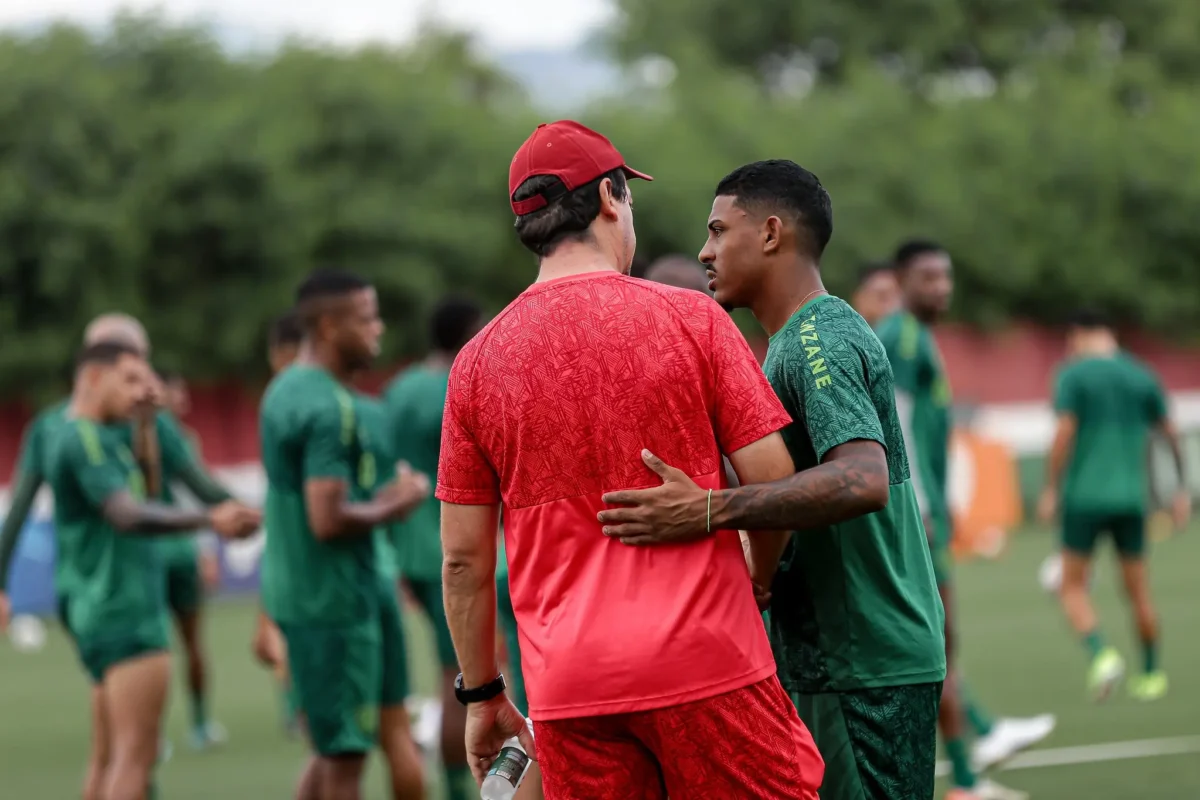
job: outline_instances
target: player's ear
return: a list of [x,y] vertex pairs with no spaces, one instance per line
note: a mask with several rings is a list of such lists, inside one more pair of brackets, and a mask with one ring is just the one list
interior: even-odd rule
[[764,254],[773,254],[779,250],[783,225],[781,219],[777,216],[772,215],[768,217],[764,223],[762,231],[762,241]]

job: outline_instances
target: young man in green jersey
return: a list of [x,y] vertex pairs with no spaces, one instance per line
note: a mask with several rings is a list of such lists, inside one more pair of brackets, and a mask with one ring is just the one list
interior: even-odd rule
[[[956,629],[952,588],[952,519],[947,496],[951,425],[951,393],[942,358],[931,327],[948,311],[953,289],[952,263],[944,248],[928,240],[911,240],[898,247],[893,260],[901,301],[899,310],[879,321],[875,329],[888,355],[894,378],[896,406],[902,427],[913,484],[927,534],[946,617],[946,647],[948,671],[940,709],[940,727],[951,764],[954,787],[963,796],[1002,800],[1026,796],[1022,793],[976,777],[975,770],[992,766],[1047,737],[1056,725],[1053,715],[1045,715],[1028,719],[992,719],[980,706],[968,702],[965,687],[957,673],[955,654]],[[969,719],[979,737],[974,745],[974,765],[968,753],[966,724]]]
[[[289,735],[294,735],[298,730],[298,721],[295,694],[292,690],[287,668],[286,645],[278,628],[270,619],[260,605],[251,646],[252,651],[261,664],[271,670],[279,688],[284,728]],[[287,312],[274,320],[268,332],[268,361],[273,377],[281,372],[295,360],[302,342],[304,331],[299,319],[294,312]]]
[[149,396],[153,376],[141,353],[127,344],[103,343],[85,348],[78,361],[76,384],[62,423],[48,441],[47,478],[54,493],[56,533],[63,573],[70,577],[68,593],[63,597],[63,616],[85,668],[100,690],[93,711],[93,749],[102,751],[100,761],[91,763],[84,795],[107,800],[142,800],[150,790],[151,772],[158,753],[161,721],[166,701],[170,668],[165,621],[165,582],[159,549],[147,537],[210,527],[223,536],[244,537],[259,528],[260,514],[230,500],[210,511],[189,511],[146,500],[145,480],[122,430]]
[[1148,449],[1152,434],[1161,435],[1170,445],[1179,478],[1172,511],[1175,523],[1182,528],[1189,518],[1191,500],[1184,473],[1184,462],[1179,435],[1169,416],[1161,382],[1147,366],[1121,350],[1111,326],[1099,315],[1084,311],[1072,323],[1069,336],[1070,359],[1058,370],[1053,394],[1057,425],[1047,468],[1047,481],[1039,503],[1039,515],[1046,521],[1061,517],[1062,581],[1059,595],[1066,618],[1085,645],[1090,661],[1087,683],[1095,699],[1105,699],[1126,673],[1121,653],[1104,642],[1088,589],[1094,547],[1101,535],[1110,535],[1117,550],[1124,587],[1132,609],[1142,649],[1141,672],[1129,685],[1135,699],[1157,700],[1167,693],[1167,677],[1159,662],[1159,631],[1156,611],[1151,598],[1145,564],[1145,528]]
[[708,222],[709,237],[701,253],[717,301],[727,307],[749,307],[771,337],[764,370],[794,422],[782,434],[798,472],[774,483],[705,492],[686,476],[647,453],[644,461],[665,480],[661,488],[607,494],[605,502],[620,507],[600,512],[606,533],[632,545],[682,541],[721,529],[794,531],[770,588],[770,633],[781,678],[825,759],[825,778],[819,794],[826,800],[926,800],[933,796],[937,714],[945,668],[942,608],[909,473],[886,354],[866,323],[844,301],[826,294],[818,265],[833,228],[830,198],[814,174],[789,161],[765,161],[742,166],[720,182]]
[[[267,477],[267,534],[262,592],[266,612],[283,633],[294,691],[315,756],[308,762],[296,794],[297,800],[358,800],[366,755],[380,738],[409,736],[408,715],[394,683],[404,677],[393,656],[404,649],[398,616],[389,613],[388,593],[382,593],[376,530],[412,512],[429,493],[429,479],[401,464],[396,479],[378,489],[371,434],[361,419],[361,405],[348,385],[355,374],[369,367],[378,352],[382,327],[374,287],[355,275],[337,271],[318,271],[298,289],[296,309],[306,332],[297,360],[273,379],[262,401],[260,424],[263,462]],[[421,796],[420,766],[411,747],[410,772],[396,798]]]

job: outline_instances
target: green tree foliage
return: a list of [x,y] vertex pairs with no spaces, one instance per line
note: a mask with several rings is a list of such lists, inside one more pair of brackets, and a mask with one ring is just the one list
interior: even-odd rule
[[[33,37],[0,40],[0,394],[38,399],[58,388],[84,323],[96,313],[121,308],[146,320],[160,360],[198,379],[263,376],[262,334],[268,320],[288,306],[297,281],[316,265],[342,265],[376,280],[389,328],[386,357],[415,354],[423,344],[423,314],[445,290],[471,291],[498,311],[531,280],[537,267],[515,240],[506,195],[506,172],[514,149],[542,117],[510,81],[476,56],[467,39],[431,30],[410,48],[331,51],[293,44],[265,58],[232,59],[200,30],[167,27],[152,18],[122,18],[100,39],[63,26]],[[1019,317],[1053,321],[1078,304],[1100,305],[1134,323],[1181,337],[1200,333],[1200,177],[1194,166],[1200,108],[1190,85],[1167,79],[1162,61],[1034,59],[986,92],[964,93],[960,75],[943,76],[914,92],[902,75],[853,61],[806,92],[773,90],[751,72],[723,65],[696,39],[681,41],[674,57],[678,77],[666,88],[641,87],[588,111],[582,119],[609,134],[633,164],[657,176],[653,184],[634,186],[641,257],[699,252],[715,183],[734,166],[758,158],[791,157],[818,173],[834,197],[835,235],[824,265],[828,284],[844,293],[859,262],[885,254],[905,235],[934,236],[949,246],[958,267],[957,316],[984,326]],[[697,0],[698,18],[717,0]]]
[[698,42],[721,63],[769,75],[783,63],[802,58],[828,76],[840,76],[855,65],[871,59],[914,75],[978,67],[1001,77],[1041,56],[1069,53],[1086,55],[1088,61],[1107,60],[1115,55],[1153,63],[1163,75],[1184,83],[1200,78],[1200,4],[1187,0],[838,0],[618,0],[621,17],[612,37],[620,54],[631,59],[654,54],[677,58]]

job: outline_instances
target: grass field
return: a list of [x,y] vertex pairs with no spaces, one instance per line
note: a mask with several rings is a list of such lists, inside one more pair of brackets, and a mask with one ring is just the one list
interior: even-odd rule
[[[1200,529],[1156,545],[1152,567],[1165,633],[1163,659],[1173,681],[1170,697],[1154,705],[1137,704],[1122,693],[1103,706],[1089,704],[1083,690],[1085,660],[1080,646],[1070,638],[1054,604],[1037,586],[1037,566],[1051,545],[1048,536],[1032,531],[1016,536],[999,562],[964,564],[959,571],[959,615],[967,624],[961,635],[967,675],[979,698],[996,712],[1022,715],[1048,711],[1058,714],[1059,728],[1042,747],[1041,761],[1054,763],[998,772],[997,780],[1048,800],[1181,800],[1200,797],[1200,752],[1189,742],[1176,742],[1183,754],[1099,760],[1134,748],[1099,749],[1097,745],[1156,739],[1140,749],[1152,753],[1165,747],[1158,740],[1200,736],[1200,639]],[[208,629],[215,674],[215,716],[230,729],[230,742],[222,751],[195,755],[182,746],[186,708],[182,692],[175,691],[168,728],[177,753],[159,774],[165,800],[210,800],[214,798],[288,798],[303,757],[303,747],[279,733],[277,700],[267,675],[249,658],[254,606],[243,599],[212,604]],[[87,740],[86,686],[67,641],[53,627],[46,648],[35,654],[18,654],[6,643],[0,644],[0,797],[68,800],[76,796]],[[1095,591],[1108,637],[1136,663],[1133,638],[1105,555]],[[432,694],[436,676],[428,632],[416,621],[410,627],[417,690]],[[377,765],[371,766],[368,799],[384,800],[384,776]]]

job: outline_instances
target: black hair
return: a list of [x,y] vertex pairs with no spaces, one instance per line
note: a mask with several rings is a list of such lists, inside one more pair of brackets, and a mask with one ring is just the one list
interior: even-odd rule
[[895,268],[891,261],[883,260],[876,260],[865,263],[859,270],[856,285],[860,288],[876,275],[881,273],[890,272]]
[[550,175],[536,175],[523,182],[514,193],[512,199],[518,201],[540,196],[548,199],[548,204],[540,209],[517,217],[514,226],[522,244],[540,258],[548,257],[561,244],[568,241],[584,241],[589,237],[588,229],[600,212],[600,182],[606,178],[612,182],[612,193],[615,199],[624,200],[627,195],[627,178],[622,168],[604,174],[568,193],[561,179]]
[[289,311],[278,317],[272,322],[268,332],[268,345],[272,348],[291,345],[299,345],[303,339],[304,329],[298,314],[293,311]]
[[911,262],[921,255],[938,254],[947,252],[943,246],[935,241],[928,239],[911,239],[903,242],[895,250],[892,261],[895,269],[903,269],[911,265]]
[[299,287],[296,294],[296,309],[302,324],[307,329],[313,329],[322,313],[326,310],[327,300],[339,299],[351,294],[371,287],[371,283],[364,278],[352,272],[335,269],[318,269],[310,274]]
[[130,355],[140,359],[144,357],[140,350],[124,342],[108,341],[102,341],[82,348],[77,355],[75,364],[77,370],[91,364],[110,366],[117,363],[123,356]]
[[731,196],[742,209],[789,216],[803,234],[800,245],[813,260],[819,260],[832,235],[833,227],[831,198],[817,176],[790,160],[768,160],[747,164],[733,171],[719,182],[714,196]]
[[1112,329],[1111,321],[1103,312],[1093,308],[1080,308],[1069,316],[1068,323],[1070,327],[1086,330]]
[[482,309],[474,300],[465,297],[452,295],[444,298],[433,309],[430,320],[430,335],[433,348],[441,352],[456,353],[469,341],[483,315]]

